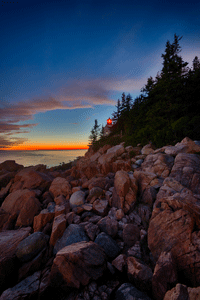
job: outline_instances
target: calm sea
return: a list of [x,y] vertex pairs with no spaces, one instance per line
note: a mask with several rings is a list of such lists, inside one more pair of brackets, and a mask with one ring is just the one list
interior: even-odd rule
[[47,150],[27,151],[12,151],[0,150],[0,163],[1,163],[7,160],[15,160],[16,163],[21,164],[26,167],[29,166],[34,166],[39,164],[43,164],[47,166],[48,167],[58,166],[59,164],[66,163],[75,159],[79,156],[85,156],[83,155],[87,152],[87,148],[85,151],[85,149],[83,150],[51,150],[45,151]]

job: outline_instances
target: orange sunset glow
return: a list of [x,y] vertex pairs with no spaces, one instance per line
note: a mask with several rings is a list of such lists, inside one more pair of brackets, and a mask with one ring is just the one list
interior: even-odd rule
[[4,149],[6,148],[0,148],[0,150],[19,150],[17,151],[25,150],[29,151],[40,150],[84,150],[90,148],[86,145],[74,144],[59,145],[45,144],[27,145],[23,144],[21,145],[11,146],[11,147]]

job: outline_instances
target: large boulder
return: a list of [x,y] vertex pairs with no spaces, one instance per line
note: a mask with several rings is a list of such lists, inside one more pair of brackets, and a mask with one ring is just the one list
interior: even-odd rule
[[63,234],[61,238],[57,241],[54,248],[54,252],[55,254],[63,248],[72,244],[84,241],[88,242],[89,240],[89,239],[84,230],[83,227],[77,224],[70,224],[66,229]]
[[195,154],[181,153],[176,156],[172,170],[170,176],[171,177],[177,181],[185,187],[189,188],[194,194],[200,194],[200,156]]
[[104,271],[106,267],[106,258],[105,254],[103,250],[100,246],[93,242],[87,242],[83,241],[78,243],[67,246],[61,249],[57,254],[52,266],[50,279],[52,287],[60,287],[66,289],[70,287],[77,288],[77,289],[82,285],[84,286],[88,284],[90,280],[96,280],[102,276]]
[[82,191],[78,191],[74,192],[71,196],[69,200],[70,206],[72,208],[82,205],[85,203],[85,193]]
[[19,243],[16,249],[16,255],[21,262],[26,262],[31,260],[32,259],[41,251],[46,247],[49,239],[49,237],[41,232],[37,232],[32,234]]
[[141,154],[144,155],[148,155],[154,152],[154,149],[153,149],[151,144],[148,144],[144,146],[141,150]]
[[166,154],[160,153],[156,153],[158,154],[150,154],[147,156],[142,164],[142,171],[143,171],[156,174],[157,176],[165,178],[169,175],[170,172],[174,162],[174,158],[171,156]]
[[56,177],[52,182],[50,187],[49,189],[50,193],[51,191],[54,197],[56,197],[62,195],[66,196],[70,194],[71,192],[71,186],[69,182],[64,178],[60,177]]
[[165,148],[165,153],[168,154],[175,156],[179,153],[193,153],[200,152],[200,146],[193,141],[187,137],[186,137],[179,143],[178,143],[174,146],[169,146]]
[[27,226],[32,225],[35,215],[37,215],[41,209],[41,205],[39,201],[36,197],[35,191],[31,191],[27,189],[22,189],[24,190],[17,190],[9,194],[5,199],[1,207],[2,209],[8,213],[12,214],[16,213],[18,216],[16,223],[16,226]]
[[42,191],[48,189],[52,181],[52,177],[51,177],[48,175],[41,172],[38,172],[31,168],[25,168],[16,174],[16,175],[14,179],[14,182],[10,190],[12,192],[13,192],[20,189],[38,189]]
[[117,257],[119,255],[120,251],[120,249],[118,245],[114,239],[113,239],[108,235],[104,232],[101,232],[96,238],[94,242],[98,244],[98,245],[102,247],[108,257],[109,258],[113,259]]
[[16,280],[17,278],[18,264],[16,260],[16,256],[15,255],[16,249],[19,243],[28,236],[31,231],[31,227],[21,228],[23,229],[13,230],[8,230],[0,233],[0,293],[6,288],[13,284]]

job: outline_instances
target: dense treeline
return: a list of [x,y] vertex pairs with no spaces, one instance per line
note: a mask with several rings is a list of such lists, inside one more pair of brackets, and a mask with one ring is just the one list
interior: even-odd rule
[[[163,61],[163,65],[162,69],[155,78],[149,77],[146,84],[141,91],[141,95],[133,101],[131,95],[122,94],[121,101],[118,99],[116,110],[113,114],[112,120],[116,123],[113,128],[113,134],[117,134],[122,133],[123,137],[127,144],[132,145],[139,143],[145,144],[151,141],[155,146],[160,147],[164,145],[176,143],[187,136],[194,140],[200,140],[200,62],[197,56],[193,59],[193,67],[190,69],[187,67],[188,63],[183,61],[180,55],[181,49],[179,42],[182,39],[175,34],[173,43],[167,41],[165,51],[162,55]],[[100,139],[102,141],[102,131]],[[94,145],[97,138],[95,138]]]

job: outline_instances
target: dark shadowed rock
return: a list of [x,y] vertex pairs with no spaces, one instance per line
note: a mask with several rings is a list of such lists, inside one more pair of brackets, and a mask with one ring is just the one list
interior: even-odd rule
[[20,261],[25,262],[29,261],[35,257],[41,250],[47,246],[47,244],[49,237],[41,232],[35,232],[26,238],[21,242],[18,245],[16,249],[16,255]]
[[0,164],[0,170],[5,170],[10,172],[14,172],[18,171],[23,168],[23,165],[18,164],[13,160],[8,160],[4,161],[4,162]]
[[31,276],[28,277],[13,287],[8,289],[3,292],[0,298],[0,300],[11,300],[16,299],[14,300],[29,299],[36,299],[33,297],[36,297],[39,290],[40,278],[41,272],[39,271],[37,272],[36,272]]
[[130,283],[123,283],[118,289],[115,294],[115,300],[151,300],[146,294],[142,292],[137,289]]
[[100,230],[113,237],[115,237],[118,231],[118,222],[113,218],[109,218],[111,217],[107,216],[101,219],[100,220],[97,224],[100,229]]
[[8,287],[16,280],[17,276],[16,271],[17,273],[18,267],[15,255],[16,249],[18,245],[21,241],[27,237],[31,230],[31,227],[26,227],[28,228],[24,228],[16,230],[11,230],[5,231],[0,233],[0,292],[6,288]]
[[55,254],[63,248],[74,243],[76,243],[84,241],[89,241],[89,239],[84,230],[83,227],[77,224],[70,224],[66,229],[62,237],[56,243],[54,249],[54,254]]
[[151,268],[136,258],[131,256],[127,258],[127,262],[128,272],[127,270],[129,280],[138,288],[143,291],[148,292],[152,291],[151,290],[152,282],[152,278],[153,274]]
[[140,238],[140,230],[136,225],[132,224],[126,224],[123,229],[123,240],[127,246],[128,245],[130,247],[134,245]]
[[95,244],[96,243],[103,248],[108,257],[113,259],[120,253],[120,249],[118,245],[115,240],[113,240],[110,236],[103,232],[99,234],[95,240]]
[[156,264],[152,280],[152,287],[154,298],[158,300],[163,299],[167,291],[168,290],[174,286],[178,279],[177,276],[176,264],[170,252],[166,253],[167,252],[162,252]]

